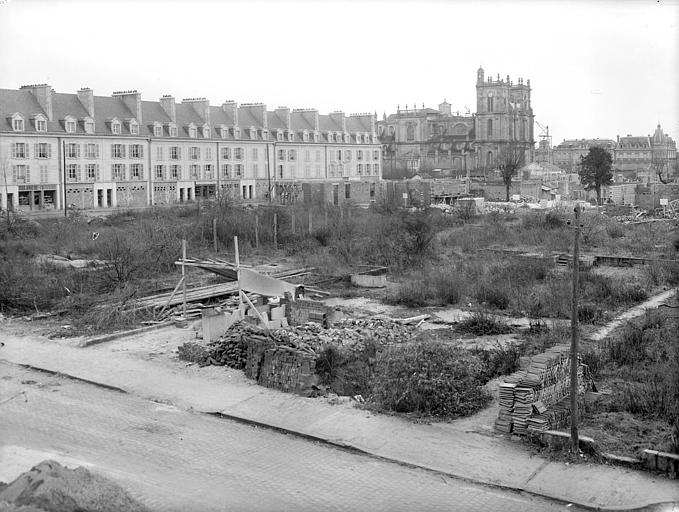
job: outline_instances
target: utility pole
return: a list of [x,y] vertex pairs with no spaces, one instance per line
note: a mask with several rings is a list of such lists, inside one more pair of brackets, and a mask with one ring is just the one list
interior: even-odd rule
[[572,285],[571,337],[570,364],[570,401],[571,413],[570,417],[571,443],[571,449],[573,454],[579,454],[578,417],[578,406],[577,402],[578,384],[577,371],[578,373],[578,347],[579,335],[578,312],[579,264],[579,245],[580,231],[582,227],[580,223],[580,207],[576,206],[574,210],[575,216],[575,222],[571,225],[570,220],[568,223],[575,231],[574,237],[573,256]]

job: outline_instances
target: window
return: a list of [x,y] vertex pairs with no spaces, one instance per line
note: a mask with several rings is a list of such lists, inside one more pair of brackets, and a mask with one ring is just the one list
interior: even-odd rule
[[235,164],[234,168],[235,172],[235,176],[238,178],[242,177],[243,167],[243,165],[241,164]]
[[316,162],[320,162],[321,160],[321,151],[317,149],[315,157]]
[[288,133],[288,141],[294,141],[294,132],[290,131]]
[[169,128],[169,133],[171,137],[177,137],[178,133],[178,130],[176,126],[174,125],[170,125]]
[[231,159],[231,148],[227,147],[223,147],[222,149],[221,147],[221,155],[222,159],[229,160]]
[[306,162],[310,162],[311,160],[311,152],[308,150],[306,150],[305,153],[305,160]]
[[493,110],[493,98],[492,96],[487,98],[487,112],[492,112]]
[[221,167],[221,174],[223,178],[228,178],[230,177],[231,169],[231,165],[229,164],[222,164]]
[[493,121],[492,119],[488,119],[487,124],[487,136],[488,138],[492,138],[493,136]]
[[363,173],[363,164],[357,164],[357,173],[358,175],[362,175]]
[[90,143],[89,143],[85,145],[85,157],[89,159],[94,159],[99,158],[99,148],[98,144]]
[[239,148],[234,148],[234,158],[238,160],[241,160],[243,157],[243,148],[237,147]]
[[305,165],[304,170],[304,176],[307,178],[309,178],[311,174],[311,166],[309,165]]
[[321,177],[321,169],[320,165],[316,165],[315,170],[316,177]]
[[125,146],[122,144],[112,144],[111,147],[111,157],[114,158],[125,158]]
[[379,157],[380,153],[379,150],[374,150],[373,153],[373,160],[377,161],[378,159],[379,161]]
[[284,135],[282,130],[278,130],[277,133],[277,140],[279,141],[283,141],[284,139]]
[[171,165],[170,167],[171,177],[174,179],[181,179],[181,166],[177,165]]
[[320,138],[320,134],[318,132],[314,132],[314,142],[318,143]]
[[162,126],[163,125],[155,124],[153,130],[154,135],[155,137],[159,137],[163,135],[163,131]]
[[267,130],[262,130],[262,139],[267,140],[269,139],[269,131]]
[[358,161],[362,161],[363,159],[363,151],[361,150],[357,150],[356,153],[356,158]]
[[351,187],[350,183],[345,183],[345,199],[350,199],[351,197]]
[[374,164],[373,167],[373,172],[375,175],[379,175],[380,170],[379,172],[380,165],[378,164]]
[[344,155],[344,159],[347,161],[351,161],[351,151],[349,150],[345,150]]
[[329,132],[327,136],[328,138],[328,142],[330,143],[334,142],[334,137],[333,133]]
[[193,160],[197,160],[200,159],[200,148],[198,147],[190,147],[189,150],[189,159]]
[[176,146],[169,147],[170,151],[170,159],[173,160],[177,160],[181,159],[181,148]]
[[111,126],[111,130],[113,134],[117,135],[121,134],[121,125],[120,123],[116,121],[117,122],[112,122]]
[[80,145],[75,143],[70,143],[66,144],[66,157],[69,158],[79,158],[80,156]]
[[28,143],[13,143],[12,146],[12,158],[29,158],[28,149]]
[[98,179],[98,165],[96,164],[88,164],[85,166],[86,170],[86,174],[87,180],[92,181],[94,181]]
[[40,142],[35,145],[35,158],[52,158],[52,145],[45,142]]
[[228,129],[224,128],[220,128],[220,137],[223,139],[227,138],[228,134]]
[[164,165],[155,165],[154,170],[155,168],[155,172],[154,174],[156,179],[160,180],[164,179]]
[[93,121],[88,119],[89,120],[86,120],[84,124],[85,132],[89,134],[93,134],[95,126]]
[[139,127],[137,123],[135,122],[129,124],[129,128],[130,134],[134,135],[138,135],[139,133]]
[[131,164],[130,169],[130,175],[131,179],[139,180],[143,179],[143,164]]
[[30,168],[28,165],[21,164],[17,165],[13,165],[12,168],[13,178],[14,182],[19,183],[26,183],[30,181]]
[[259,171],[259,167],[257,163],[253,163],[252,166],[252,177],[254,178],[258,177]]
[[251,155],[252,153],[252,159],[254,160],[258,160],[258,148],[254,147],[256,148],[252,148]]
[[207,147],[206,149],[205,147],[205,152],[204,159],[207,160],[212,160],[212,149],[211,147]]
[[14,118],[12,124],[14,132],[15,131],[24,131],[24,120],[21,118]]
[[296,150],[292,149],[288,151],[288,160],[291,161],[295,161],[296,159]]
[[143,158],[143,146],[139,144],[134,144],[136,145],[130,145],[130,158],[134,158],[138,159]]
[[340,161],[342,160],[342,152],[343,151],[339,150],[337,152],[337,160]]
[[189,126],[188,131],[189,137],[192,138],[196,138],[197,134],[197,130],[195,126]]
[[408,141],[412,141],[415,140],[415,127],[412,123],[407,126],[407,137],[406,137]]
[[308,142],[309,140],[309,135],[307,131],[304,131],[303,134],[303,140],[304,142]]
[[49,178],[48,167],[47,165],[41,165],[40,168],[40,177],[41,183],[45,183],[49,182]]
[[213,179],[213,165],[211,164],[205,164],[204,167],[204,179]]
[[112,179],[120,181],[125,180],[125,164],[112,164],[111,169],[111,171]]
[[284,176],[284,166],[282,165],[278,165],[278,172],[279,178],[283,178]]
[[36,131],[43,132],[47,131],[47,125],[46,120],[38,118],[35,123],[36,129]]
[[240,128],[234,128],[234,138],[239,139],[241,133]]
[[160,161],[164,160],[164,147],[162,146],[157,146],[156,149],[156,160]]
[[202,129],[203,134],[203,138],[210,138],[211,134],[211,131],[209,127],[203,127],[203,131]]
[[286,151],[282,149],[278,150],[278,159],[282,161],[285,161],[286,157]]
[[78,165],[76,164],[68,164],[67,167],[67,179],[70,181],[76,181],[79,179],[78,174]]
[[193,164],[189,166],[189,177],[192,179],[198,179],[199,177],[200,169],[200,165],[194,164]]

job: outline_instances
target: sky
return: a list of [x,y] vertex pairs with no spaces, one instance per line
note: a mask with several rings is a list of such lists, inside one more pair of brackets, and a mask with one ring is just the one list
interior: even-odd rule
[[[282,105],[292,108],[316,108],[322,113],[339,110],[349,113],[376,112],[378,117],[395,112],[398,105],[436,108],[445,98],[456,112],[475,111],[476,71],[481,64],[488,76],[531,79],[533,109],[537,123],[548,127],[555,145],[565,139],[652,134],[658,122],[676,141],[679,137],[679,0],[537,0],[501,1],[275,0],[223,1],[211,0],[0,0],[0,88],[17,89],[23,84],[48,83],[58,92],[74,93],[81,87],[91,87],[96,95],[109,96],[113,91],[137,89],[145,100],[156,100],[166,93],[178,98],[205,97],[215,106],[229,100],[265,103],[270,110]],[[544,131],[536,124],[536,136]]]

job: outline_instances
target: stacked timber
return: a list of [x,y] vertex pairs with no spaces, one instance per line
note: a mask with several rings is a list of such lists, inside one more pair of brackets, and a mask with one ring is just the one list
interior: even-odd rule
[[[559,427],[568,421],[570,413],[569,397],[570,393],[570,348],[566,345],[558,345],[545,352],[533,357],[526,368],[505,378],[499,387],[499,413],[495,424],[496,430],[506,433],[512,432],[519,435],[542,431]],[[583,398],[585,389],[584,380],[584,365],[578,362],[578,396]]]

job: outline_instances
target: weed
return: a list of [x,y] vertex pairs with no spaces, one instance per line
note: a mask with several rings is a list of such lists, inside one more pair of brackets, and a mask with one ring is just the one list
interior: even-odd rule
[[479,336],[485,335],[504,334],[508,333],[512,331],[511,327],[504,322],[504,321],[482,312],[476,312],[466,318],[457,324],[456,329],[460,332],[468,334],[473,334]]

